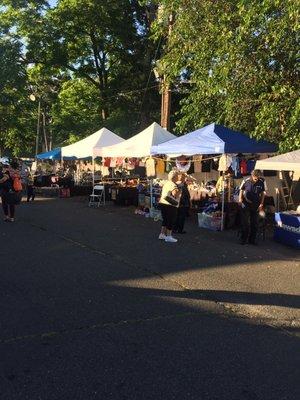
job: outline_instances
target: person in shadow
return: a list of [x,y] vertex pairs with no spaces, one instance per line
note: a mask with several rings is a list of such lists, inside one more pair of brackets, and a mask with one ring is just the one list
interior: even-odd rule
[[180,182],[179,186],[181,190],[181,195],[178,209],[176,222],[174,228],[174,232],[181,234],[185,234],[186,232],[184,229],[185,220],[186,218],[189,214],[189,210],[191,205],[191,201],[190,194],[188,188],[188,184],[191,180],[191,179],[188,175],[184,174],[183,173],[180,177]]

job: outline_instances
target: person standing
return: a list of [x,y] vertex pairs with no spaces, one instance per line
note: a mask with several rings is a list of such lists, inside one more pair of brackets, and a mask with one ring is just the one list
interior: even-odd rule
[[190,194],[188,188],[188,182],[189,178],[187,175],[183,174],[181,176],[181,183],[179,186],[181,190],[181,193],[179,205],[178,209],[176,222],[174,228],[174,232],[181,234],[185,234],[184,227],[186,217],[188,216],[191,202],[190,198]]
[[4,221],[7,222],[14,222],[15,210],[15,203],[13,199],[12,192],[13,194],[13,181],[9,171],[9,167],[5,164],[0,172],[0,189],[2,206],[4,214]]
[[241,244],[246,244],[247,241],[251,244],[255,245],[258,226],[258,222],[259,212],[263,210],[263,206],[267,188],[265,182],[260,170],[254,170],[251,174],[250,178],[243,181],[240,187],[239,199],[239,203],[241,212]]
[[31,201],[30,200],[34,201],[35,197],[34,177],[34,176],[29,170],[26,180],[27,180],[26,184],[27,194],[27,202]]
[[173,170],[168,173],[168,179],[164,185],[163,185],[161,197],[159,203],[162,216],[162,226],[160,234],[158,238],[161,240],[165,240],[165,242],[169,242],[174,243],[178,240],[172,236],[172,231],[176,221],[180,198],[181,192],[177,185],[179,175],[178,171]]

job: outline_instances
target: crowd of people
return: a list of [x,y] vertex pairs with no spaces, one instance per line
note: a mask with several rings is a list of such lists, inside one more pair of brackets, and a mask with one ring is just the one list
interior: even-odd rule
[[[190,196],[187,185],[192,178],[185,174],[173,169],[168,175],[168,179],[163,186],[159,204],[162,216],[162,227],[158,238],[166,242],[175,243],[179,240],[173,236],[173,232],[181,234],[185,233],[184,229],[185,219],[188,216],[191,203]],[[241,238],[240,243],[243,245],[247,243],[253,245],[257,244],[257,235],[259,215],[263,215],[264,201],[267,189],[264,178],[259,170],[254,170],[249,178],[247,178],[242,182],[239,192],[239,203],[241,227]]]

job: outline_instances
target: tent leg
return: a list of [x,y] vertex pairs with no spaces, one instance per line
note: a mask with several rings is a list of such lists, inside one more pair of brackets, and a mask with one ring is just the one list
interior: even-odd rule
[[224,178],[223,176],[222,187],[222,206],[221,223],[221,231],[225,230],[224,229],[224,216],[225,200],[225,183]]
[[95,160],[93,156],[92,159],[92,183],[94,189],[95,183]]
[[150,211],[152,210],[153,206],[153,180],[151,177],[150,182]]

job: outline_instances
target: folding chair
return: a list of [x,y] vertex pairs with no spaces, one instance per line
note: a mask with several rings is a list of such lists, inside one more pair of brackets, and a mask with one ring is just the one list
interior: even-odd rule
[[94,206],[98,207],[101,205],[105,205],[105,188],[104,184],[96,184],[93,188],[92,194],[89,197],[89,207]]

